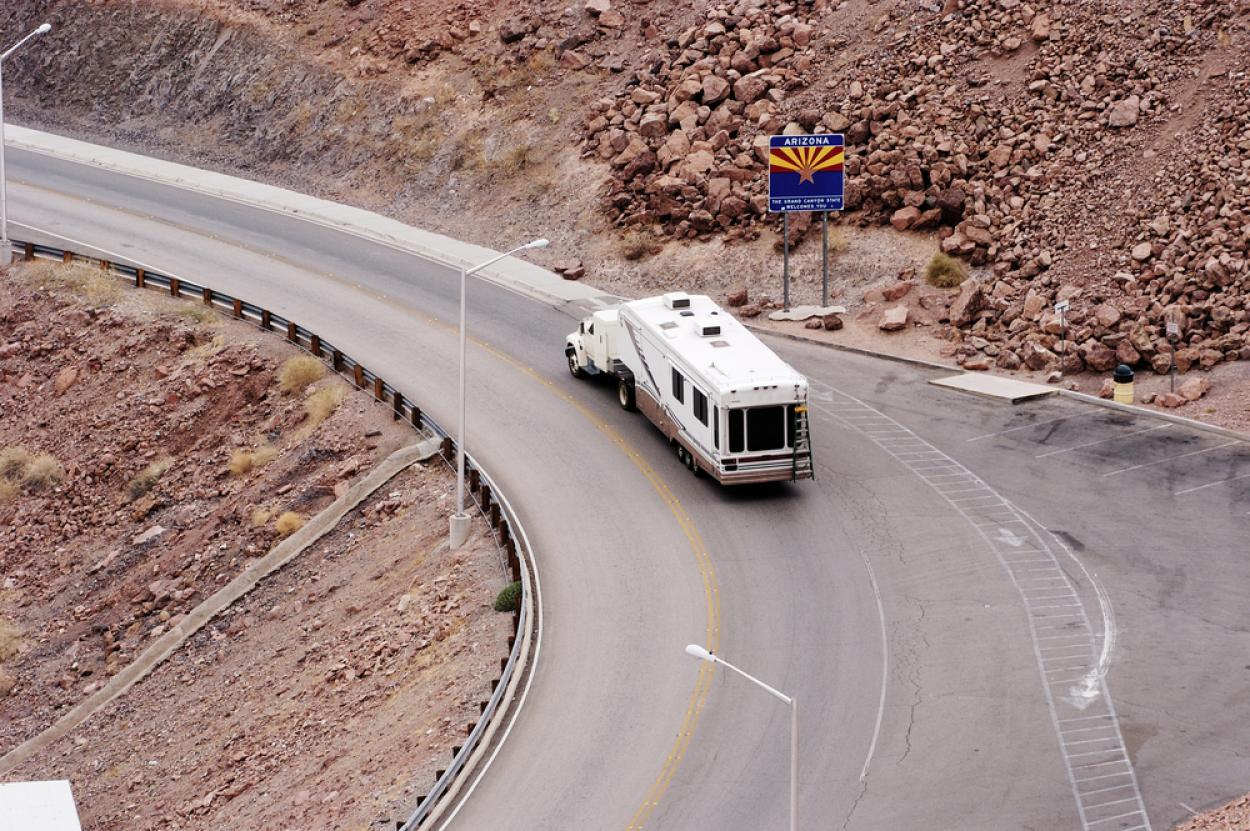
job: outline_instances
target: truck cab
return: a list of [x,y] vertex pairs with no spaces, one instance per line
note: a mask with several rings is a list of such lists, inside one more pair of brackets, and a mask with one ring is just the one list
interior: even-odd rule
[[598,311],[583,320],[576,331],[570,334],[566,340],[566,355],[571,374],[575,377],[605,373],[613,374],[615,367],[615,357],[618,353],[616,341],[621,335],[618,313],[615,309]]

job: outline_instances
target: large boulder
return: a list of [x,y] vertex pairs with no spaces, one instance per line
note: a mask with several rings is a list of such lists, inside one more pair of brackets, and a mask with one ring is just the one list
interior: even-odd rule
[[1108,122],[1111,127],[1121,128],[1136,125],[1140,112],[1140,98],[1136,95],[1131,95],[1126,98],[1112,104],[1108,112]]
[[966,326],[972,323],[978,313],[985,307],[985,297],[979,281],[974,278],[969,278],[959,285],[959,293],[951,305],[949,312],[949,319],[952,324],[958,327]]
[[901,330],[905,328],[909,318],[909,309],[905,306],[896,306],[886,309],[878,326],[881,331],[890,332]]

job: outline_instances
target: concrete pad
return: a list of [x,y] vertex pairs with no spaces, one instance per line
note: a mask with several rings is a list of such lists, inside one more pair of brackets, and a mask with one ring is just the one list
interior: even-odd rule
[[76,806],[68,780],[0,783],[0,816],[3,820],[3,827],[25,831],[82,831]]
[[795,306],[788,310],[779,310],[771,312],[768,316],[770,320],[781,321],[785,320],[792,321],[803,321],[816,316],[823,316],[829,314],[847,314],[847,309],[843,306],[824,306],[802,305]]
[[930,380],[932,384],[988,397],[1006,400],[1013,404],[1028,400],[1058,394],[1058,388],[981,373],[965,373],[960,375]]

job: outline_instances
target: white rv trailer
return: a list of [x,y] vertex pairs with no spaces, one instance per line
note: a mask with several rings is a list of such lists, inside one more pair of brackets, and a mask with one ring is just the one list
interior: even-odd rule
[[808,430],[806,378],[783,361],[741,323],[706,296],[677,292],[629,302],[592,314],[567,338],[565,351],[570,371],[575,377],[604,374],[616,380],[621,407],[640,410],[670,440],[682,462],[695,473],[706,472],[724,485],[813,478],[813,468]]

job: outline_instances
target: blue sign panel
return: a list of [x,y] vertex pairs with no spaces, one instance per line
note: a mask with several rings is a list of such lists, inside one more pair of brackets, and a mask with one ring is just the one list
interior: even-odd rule
[[769,212],[834,211],[843,209],[845,141],[843,134],[820,134],[816,135],[790,135],[770,136],[769,177]]

